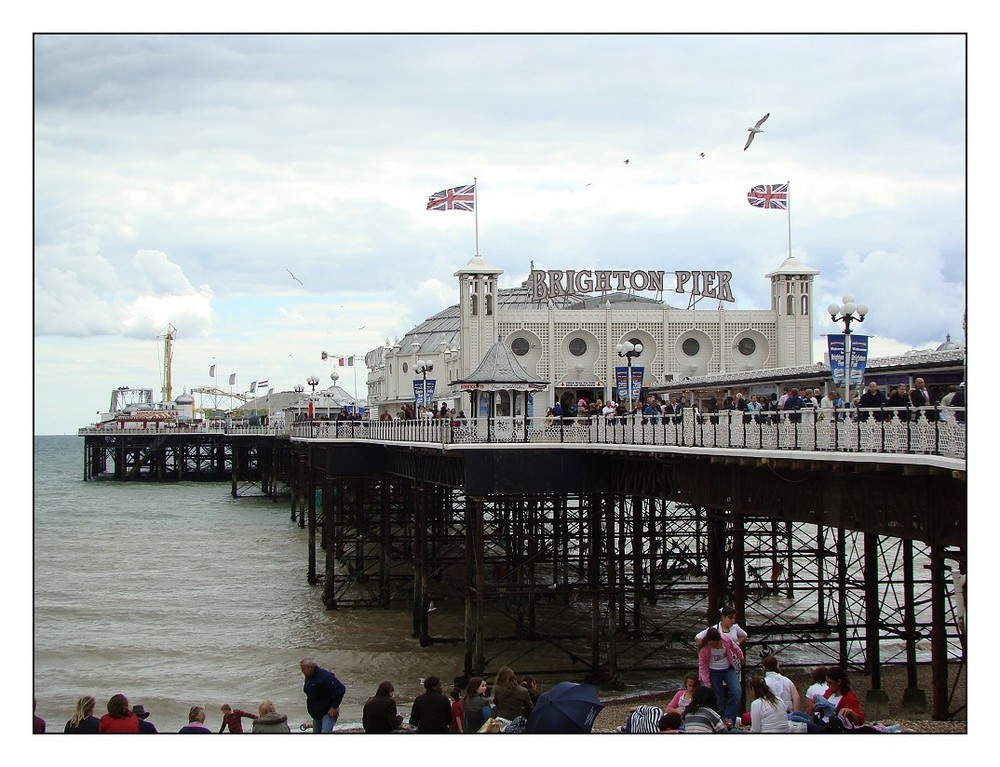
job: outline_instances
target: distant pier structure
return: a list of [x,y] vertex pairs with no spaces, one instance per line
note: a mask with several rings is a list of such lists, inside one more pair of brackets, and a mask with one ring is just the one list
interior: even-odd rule
[[201,427],[197,428],[129,429],[104,426],[81,429],[80,433],[84,438],[84,481],[104,478],[122,481],[230,481],[233,496],[263,495],[276,499],[288,492],[280,478],[289,475],[290,448],[287,434],[279,437],[275,431],[264,428],[233,429]]
[[[731,604],[752,635],[745,674],[759,667],[762,655],[778,652],[784,666],[843,665],[872,679],[869,707],[877,711],[884,666],[905,666],[908,682],[903,704],[927,711],[928,695],[918,685],[918,667],[931,667],[930,710],[935,719],[952,718],[966,705],[954,692],[965,673],[965,587],[967,532],[964,423],[784,423],[773,426],[718,425],[688,417],[678,424],[627,422],[496,423],[481,419],[456,424],[404,422],[303,426],[293,430],[290,484],[293,519],[309,529],[308,580],[321,588],[326,608],[411,606],[413,623],[405,628],[424,645],[447,641],[464,645],[464,675],[487,675],[508,661],[525,673],[564,674],[611,684],[636,672],[690,670],[695,658],[694,633],[718,620],[720,607]],[[434,630],[435,607],[461,604],[465,627],[461,636],[443,636]],[[692,659],[679,667],[663,660],[687,655]]]

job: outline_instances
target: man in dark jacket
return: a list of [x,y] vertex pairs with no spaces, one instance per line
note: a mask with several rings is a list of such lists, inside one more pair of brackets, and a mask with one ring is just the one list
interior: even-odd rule
[[153,723],[147,721],[150,715],[140,703],[132,707],[133,712],[137,717],[139,724],[139,730],[140,734],[157,734],[157,730]]
[[872,414],[876,422],[882,422],[884,413],[881,409],[887,406],[887,401],[885,395],[879,390],[877,382],[873,380],[869,382],[868,387],[859,399],[859,417],[861,421],[867,421]]
[[918,377],[914,383],[914,387],[909,394],[911,404],[918,410],[915,419],[919,419],[921,412],[927,420],[932,422],[937,420],[936,401],[925,385],[924,379]]
[[305,679],[303,689],[306,696],[307,710],[313,721],[313,732],[319,734],[332,732],[339,715],[339,707],[346,692],[346,688],[333,673],[318,666],[315,658],[307,657],[300,660],[300,669]]
[[439,676],[430,676],[423,681],[426,692],[415,699],[412,705],[409,725],[416,727],[419,734],[440,734],[449,732],[451,720],[451,705],[448,697],[443,693]]

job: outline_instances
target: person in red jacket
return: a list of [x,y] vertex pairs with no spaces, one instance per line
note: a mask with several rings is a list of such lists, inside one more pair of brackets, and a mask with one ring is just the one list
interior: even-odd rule
[[858,726],[864,724],[865,716],[860,706],[860,702],[851,687],[845,670],[838,667],[829,667],[826,674],[826,681],[828,688],[824,695],[835,707],[837,714],[843,714],[853,725]]
[[254,720],[258,718],[257,714],[237,709],[233,709],[228,703],[221,706],[221,710],[223,717],[220,733],[224,733],[227,727],[232,734],[240,734],[244,732],[241,720],[244,717]]
[[140,733],[139,720],[130,707],[129,701],[125,695],[120,693],[111,697],[107,704],[107,713],[101,717],[98,727],[98,732],[102,734],[106,733],[113,734],[136,734]]

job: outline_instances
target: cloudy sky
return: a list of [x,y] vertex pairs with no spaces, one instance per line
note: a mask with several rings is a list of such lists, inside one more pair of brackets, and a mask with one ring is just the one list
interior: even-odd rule
[[[319,354],[361,355],[457,300],[455,273],[477,251],[474,213],[426,211],[428,194],[478,179],[479,253],[504,271],[502,287],[522,282],[530,268],[731,270],[736,309],[768,307],[767,272],[780,265],[790,247],[786,213],[752,208],[745,197],[753,185],[790,181],[792,254],[821,272],[814,285],[818,308],[851,293],[871,308],[866,330],[875,356],[938,346],[948,334],[962,342],[966,292],[966,38],[957,34],[783,34],[714,35],[39,35],[33,38],[33,140],[34,356],[35,434],[72,433],[108,407],[111,389],[123,385],[159,388],[163,329],[176,327],[173,392],[208,385],[213,362],[223,389],[234,371],[241,391],[260,378],[284,390],[316,374],[327,386],[332,368]],[[816,361],[835,326],[820,312],[814,318]],[[746,129],[765,113],[771,116],[745,152]],[[355,371],[342,367],[340,384],[352,392]],[[356,372],[362,397],[364,368]]]

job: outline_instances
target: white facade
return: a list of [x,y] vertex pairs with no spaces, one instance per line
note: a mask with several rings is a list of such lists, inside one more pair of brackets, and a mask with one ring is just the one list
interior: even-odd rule
[[365,357],[368,374],[368,399],[371,407],[396,415],[403,404],[414,402],[414,381],[422,378],[413,372],[418,360],[434,363],[426,378],[435,382],[434,402],[469,411],[469,398],[450,384],[474,371],[491,345],[499,341],[507,343],[529,375],[550,381],[548,390],[534,394],[534,406],[541,413],[558,399],[563,402],[615,398],[615,368],[627,364],[615,351],[624,340],[642,344],[642,354],[632,360],[633,367],[642,367],[644,388],[713,373],[738,373],[812,364],[813,279],[819,272],[790,257],[766,277],[771,281],[772,308],[766,310],[678,309],[658,300],[618,292],[599,295],[575,294],[531,302],[526,284],[514,289],[500,289],[497,282],[503,270],[490,265],[482,256],[474,256],[465,267],[457,271],[459,303],[435,315],[407,333],[404,338],[370,351]]

